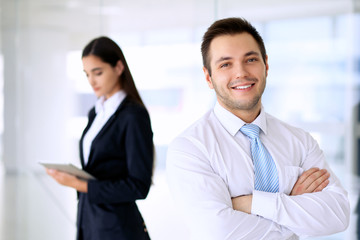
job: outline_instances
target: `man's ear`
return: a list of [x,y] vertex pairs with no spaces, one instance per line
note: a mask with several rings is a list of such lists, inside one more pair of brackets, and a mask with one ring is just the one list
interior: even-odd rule
[[207,82],[210,89],[213,89],[214,88],[212,82],[210,73],[208,69],[207,69],[204,65],[203,70],[205,76],[206,82]]
[[116,71],[119,76],[123,73],[124,69],[124,66],[121,60],[118,60],[118,61],[115,67]]
[[266,78],[268,75],[269,66],[268,63],[268,55],[267,54],[265,60],[266,60],[265,64],[266,68]]

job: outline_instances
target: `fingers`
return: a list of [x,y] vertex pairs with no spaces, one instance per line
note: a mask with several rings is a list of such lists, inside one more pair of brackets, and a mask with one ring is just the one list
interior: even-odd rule
[[72,182],[75,177],[72,175],[68,174],[64,172],[53,169],[46,169],[47,174],[49,175],[56,180],[59,184],[66,185],[67,185]]
[[313,192],[317,192],[321,191],[329,184],[329,180],[328,179],[326,180],[319,185]]
[[329,184],[329,180],[330,174],[324,169],[323,168],[323,173],[323,174],[319,176],[316,180],[314,180],[308,188],[308,191],[311,192],[317,192],[322,190]]
[[329,183],[330,172],[329,174],[326,169],[312,168],[303,173],[295,184],[290,194],[291,195],[299,195],[305,193],[309,193],[322,191]]
[[297,182],[301,184],[305,181],[306,181],[306,179],[314,173],[320,170],[318,169],[320,168],[312,168],[308,170],[303,173],[299,178]]
[[46,169],[46,173],[56,180],[57,181],[61,180],[58,178],[61,178],[61,172],[58,171],[53,169]]
[[46,168],[46,173],[51,176],[54,177],[54,175],[56,175],[58,171],[53,169]]
[[320,191],[324,188],[324,184],[326,188],[327,184],[325,184],[325,182],[330,176],[326,169],[322,169],[317,171],[316,171],[309,175],[304,182],[305,188],[305,192],[308,193],[314,192],[316,190]]

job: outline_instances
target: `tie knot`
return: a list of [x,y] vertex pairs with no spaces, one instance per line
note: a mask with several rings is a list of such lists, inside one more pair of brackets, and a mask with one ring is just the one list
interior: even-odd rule
[[260,129],[257,125],[253,124],[247,124],[243,126],[242,126],[240,130],[241,132],[247,136],[252,139],[260,137],[259,136]]

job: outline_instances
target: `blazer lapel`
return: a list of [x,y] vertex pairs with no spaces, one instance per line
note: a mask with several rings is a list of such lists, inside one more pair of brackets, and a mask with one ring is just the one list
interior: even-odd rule
[[84,165],[83,147],[83,140],[85,135],[88,131],[94,120],[96,115],[95,110],[95,108],[92,108],[89,113],[88,122],[88,123],[83,132],[80,139],[79,143],[80,157],[80,161],[83,168],[84,168],[85,163]]
[[[128,97],[126,97],[119,106],[115,112],[109,119],[102,128],[93,140],[90,149],[89,158],[86,166],[88,166],[90,165],[92,161],[92,156],[94,142],[96,145],[96,142],[102,135],[106,133],[106,131],[112,124],[116,118],[118,114],[121,110],[129,101]],[[92,122],[94,120],[93,118]],[[84,162],[83,159],[82,162]],[[91,124],[89,127],[90,128]],[[94,117],[95,119],[95,116]]]

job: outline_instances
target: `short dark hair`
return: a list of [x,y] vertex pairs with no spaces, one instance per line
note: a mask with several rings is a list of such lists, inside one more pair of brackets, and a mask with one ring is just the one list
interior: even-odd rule
[[90,41],[84,48],[82,54],[82,58],[92,55],[100,58],[104,62],[109,64],[114,68],[120,59],[124,67],[124,71],[119,78],[120,85],[127,95],[127,96],[131,98],[143,106],[144,104],[137,89],[124,55],[120,47],[111,39],[105,36],[101,36]]
[[212,25],[208,28],[203,37],[203,41],[201,45],[201,50],[203,61],[203,65],[209,72],[211,76],[210,60],[209,55],[210,45],[213,39],[219,36],[226,35],[233,35],[243,33],[248,33],[253,36],[253,37],[259,46],[261,54],[265,64],[266,64],[266,51],[264,43],[262,38],[258,32],[255,27],[254,27],[246,20],[242,18],[238,18],[232,17],[234,18],[227,18],[215,21]]

